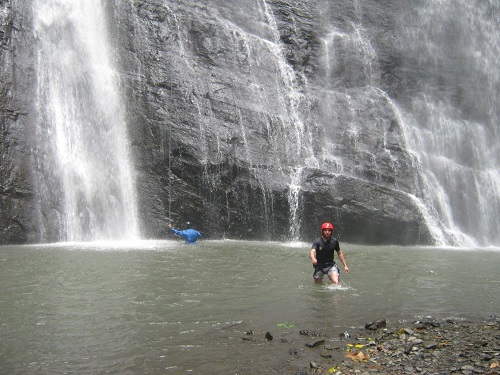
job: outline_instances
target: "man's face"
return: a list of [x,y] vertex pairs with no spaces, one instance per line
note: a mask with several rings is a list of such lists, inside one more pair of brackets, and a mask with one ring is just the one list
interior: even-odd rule
[[321,232],[323,232],[324,239],[325,238],[327,239],[331,237],[332,231],[331,229],[325,229]]

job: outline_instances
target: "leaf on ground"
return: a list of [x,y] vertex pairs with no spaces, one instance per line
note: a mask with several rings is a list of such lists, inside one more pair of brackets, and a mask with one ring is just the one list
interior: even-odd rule
[[346,352],[345,357],[350,359],[354,361],[365,361],[370,359],[370,355],[369,354],[365,354],[361,351],[357,353],[351,352]]

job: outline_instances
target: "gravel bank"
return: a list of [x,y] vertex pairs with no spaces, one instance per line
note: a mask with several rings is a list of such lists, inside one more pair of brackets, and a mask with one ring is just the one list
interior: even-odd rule
[[420,321],[404,324],[387,322],[383,320],[367,323],[364,328],[348,329],[343,332],[312,330],[300,330],[294,327],[278,327],[275,333],[270,331],[261,336],[249,331],[241,338],[246,345],[261,344],[264,340],[271,356],[268,361],[270,367],[260,366],[266,361],[265,354],[261,357],[259,369],[254,372],[242,371],[241,374],[334,374],[338,375],[347,374],[363,375],[368,374],[416,374],[420,375],[451,374],[500,374],[500,321],[496,319],[481,322],[444,320]]

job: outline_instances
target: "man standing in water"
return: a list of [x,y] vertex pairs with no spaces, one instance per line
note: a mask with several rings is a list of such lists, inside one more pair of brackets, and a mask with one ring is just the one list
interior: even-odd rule
[[334,260],[334,252],[336,251],[340,260],[344,267],[345,273],[349,273],[349,269],[347,265],[343,254],[340,248],[339,243],[336,238],[332,238],[333,224],[326,222],[322,224],[321,229],[322,235],[314,242],[310,251],[310,255],[314,269],[315,269],[313,276],[315,283],[322,283],[324,274],[327,274],[332,283],[339,286],[339,270]]
[[199,237],[201,237],[201,233],[191,228],[191,224],[190,222],[186,222],[186,229],[184,230],[178,230],[173,228],[172,224],[169,223],[168,226],[173,233],[179,236],[181,236],[185,238],[185,239],[186,244],[192,244],[194,245]]

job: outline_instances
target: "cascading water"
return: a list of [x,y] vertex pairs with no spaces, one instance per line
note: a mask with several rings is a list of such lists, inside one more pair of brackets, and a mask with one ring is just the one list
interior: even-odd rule
[[300,206],[301,174],[304,166],[315,168],[319,167],[319,163],[314,154],[313,148],[312,133],[303,119],[303,115],[307,106],[307,98],[298,88],[296,83],[297,79],[296,73],[286,60],[282,42],[276,20],[266,0],[262,0],[262,2],[258,2],[260,14],[268,25],[272,38],[273,45],[271,47],[277,66],[279,78],[278,84],[282,86],[279,98],[282,107],[288,121],[283,126],[283,131],[277,143],[283,143],[284,138],[286,145],[280,164],[287,169],[290,180],[288,184],[288,201],[290,209],[290,233],[291,239],[296,240],[300,238]]
[[39,113],[36,158],[42,222],[55,222],[59,233],[42,233],[41,237],[45,241],[119,240],[139,237],[133,170],[130,162],[124,110],[119,91],[117,75],[112,66],[111,48],[107,40],[107,32],[102,2],[95,0],[36,0],[33,4],[35,38],[36,42],[38,89],[36,101]]
[[[256,4],[247,6],[255,8],[258,20],[256,33],[252,33],[227,19],[217,6],[210,6],[203,9],[209,19],[217,21],[217,31],[224,35],[224,42],[236,46],[241,54],[237,62],[227,59],[226,64],[237,63],[245,66],[251,100],[242,99],[240,89],[222,84],[219,77],[215,73],[198,78],[204,88],[199,91],[210,93],[210,97],[224,102],[231,117],[233,127],[221,126],[217,114],[211,111],[212,104],[207,99],[208,95],[197,95],[189,98],[195,105],[199,131],[196,136],[200,138],[198,158],[203,165],[203,181],[206,185],[208,194],[221,188],[220,171],[209,168],[210,164],[219,165],[230,155],[237,165],[241,165],[258,189],[263,209],[262,224],[269,234],[274,228],[274,204],[273,189],[278,190],[283,193],[289,208],[288,222],[289,238],[298,239],[300,235],[301,220],[300,211],[300,194],[302,187],[302,171],[304,167],[318,168],[318,164],[312,148],[312,134],[308,123],[304,120],[308,105],[308,99],[299,82],[306,80],[296,72],[287,60],[277,23],[270,2],[259,0]],[[189,37],[185,30],[190,28],[189,24],[179,25],[176,19],[171,21],[176,26],[172,29],[177,37],[176,42]],[[268,91],[264,89],[268,82],[261,82],[263,60],[272,66],[268,79],[272,84],[272,90]],[[262,132],[257,132],[253,129],[256,118],[248,118],[249,108],[259,114],[258,122],[262,121],[263,127]],[[189,66],[194,56],[189,56],[185,70],[193,69]],[[262,149],[261,139],[265,139],[266,151]],[[225,96],[218,97],[218,92],[227,92]],[[232,211],[232,207],[226,206],[228,214]],[[188,80],[186,86],[193,85]],[[228,223],[234,219],[227,217]],[[207,200],[214,201],[211,195]],[[270,187],[269,180],[275,185]]]
[[412,98],[411,114],[406,113],[412,148],[419,153],[422,165],[422,174],[425,185],[422,199],[435,218],[444,243],[469,246],[495,244],[500,243],[499,227],[500,197],[500,140],[498,111],[500,78],[498,64],[500,49],[498,34],[498,24],[499,6],[491,1],[480,2],[474,5],[466,0],[433,2],[419,8],[420,30],[407,30],[409,53],[415,57],[415,70],[420,77],[421,93]]
[[[500,197],[500,140],[498,123],[499,81],[498,56],[500,52],[497,29],[499,8],[493,1],[487,1],[473,5],[466,1],[424,1],[405,10],[406,20],[401,18],[401,32],[395,33],[400,45],[400,61],[391,63],[400,64],[398,73],[408,85],[400,89],[398,99],[393,99],[383,88],[386,83],[381,78],[381,72],[377,65],[381,58],[370,44],[377,40],[359,24],[365,15],[359,14],[351,19],[350,32],[343,29],[327,28],[323,41],[323,68],[328,88],[328,100],[332,102],[341,98],[353,112],[343,133],[355,152],[366,152],[366,145],[358,144],[370,123],[356,112],[358,103],[369,98],[374,102],[387,103],[392,114],[384,113],[387,118],[393,117],[404,135],[399,144],[411,162],[411,169],[415,175],[414,186],[399,186],[398,175],[403,169],[387,149],[388,163],[394,171],[395,183],[386,186],[409,195],[419,209],[437,245],[480,246],[500,243],[499,225]],[[364,178],[347,160],[327,151],[323,158],[324,162],[333,160],[342,173]],[[376,165],[382,162],[374,154],[372,172],[376,172]],[[351,87],[349,94],[344,94],[346,76]],[[354,11],[361,12],[358,5]]]

